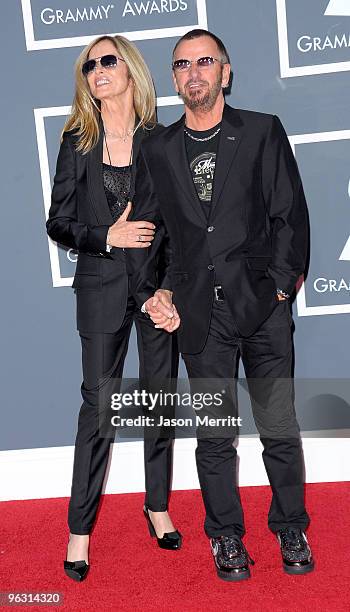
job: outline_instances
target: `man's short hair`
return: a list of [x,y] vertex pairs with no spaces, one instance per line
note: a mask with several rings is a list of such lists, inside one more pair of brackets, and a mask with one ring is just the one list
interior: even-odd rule
[[203,36],[207,36],[214,40],[217,45],[219,52],[221,56],[220,59],[225,63],[230,63],[229,55],[224,44],[221,39],[211,32],[203,29],[193,29],[181,37],[176,44],[173,51],[173,59],[177,48],[182,42],[188,40],[192,40]]

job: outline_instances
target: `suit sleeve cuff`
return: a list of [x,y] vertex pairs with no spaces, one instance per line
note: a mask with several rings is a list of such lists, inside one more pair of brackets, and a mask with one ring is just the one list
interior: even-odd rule
[[88,230],[88,240],[89,250],[93,251],[102,252],[100,251],[106,252],[107,240],[107,235],[109,227],[108,225],[104,226],[100,226],[90,227]]
[[162,289],[172,291],[172,289],[170,277],[169,275],[165,275],[165,276],[160,283],[159,287],[157,288]]

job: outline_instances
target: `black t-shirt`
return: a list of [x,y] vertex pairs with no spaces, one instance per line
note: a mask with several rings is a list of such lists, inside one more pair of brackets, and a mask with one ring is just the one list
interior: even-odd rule
[[[188,160],[191,173],[197,192],[200,201],[207,218],[209,218],[213,188],[217,152],[220,134],[220,123],[206,131],[198,131],[185,127],[185,141]],[[194,140],[193,138],[202,139],[209,138],[208,140]],[[215,134],[211,139],[209,137]]]

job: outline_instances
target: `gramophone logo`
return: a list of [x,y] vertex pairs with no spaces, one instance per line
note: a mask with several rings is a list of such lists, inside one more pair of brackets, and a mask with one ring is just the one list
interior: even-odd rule
[[171,37],[179,37],[191,29],[199,27],[207,30],[206,0],[113,0],[109,2],[101,0],[21,0],[27,51],[35,50],[79,46],[84,46],[97,36],[103,34],[123,34],[130,40],[141,40]]
[[349,170],[350,148],[350,130],[296,135],[289,138],[295,153],[303,179],[310,219],[310,262],[306,280],[301,284],[297,296],[298,316],[308,316],[350,313],[350,189]]
[[[350,262],[350,235],[343,249],[339,258],[339,260],[348,261]],[[348,188],[348,195],[350,199],[350,181],[349,179]]]
[[350,16],[350,4],[349,0],[330,0],[325,12],[325,15],[334,16]]
[[280,64],[281,78],[346,71],[350,69],[350,0],[297,0],[276,0]]

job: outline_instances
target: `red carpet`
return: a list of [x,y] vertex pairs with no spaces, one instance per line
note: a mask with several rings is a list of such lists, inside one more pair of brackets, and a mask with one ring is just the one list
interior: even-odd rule
[[[81,585],[66,578],[63,572],[63,561],[67,540],[66,516],[68,499],[62,499],[4,502],[0,504],[1,535],[0,548],[0,592],[56,591],[64,594],[64,604],[58,607],[29,606],[31,610],[93,611],[98,612],[106,610],[148,612],[164,611],[185,612],[209,611],[218,612],[264,612],[331,611],[344,612],[350,609],[350,483],[324,483],[307,485],[306,500],[311,519],[308,537],[313,549],[316,565],[315,572],[301,577],[287,576],[281,569],[280,554],[275,538],[267,529],[266,516],[271,495],[268,487],[241,488],[247,531],[244,541],[256,564],[252,569],[252,579],[239,583],[226,583],[217,579],[207,540],[203,532],[203,509],[200,493],[196,491],[173,492],[171,502],[172,519],[184,535],[184,546],[179,552],[161,551],[149,536],[142,512],[143,494],[111,495],[104,497],[90,547],[90,574]],[[12,610],[24,610],[24,606],[15,606]]]

